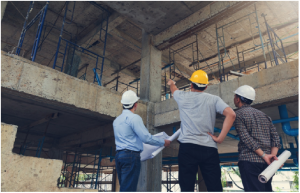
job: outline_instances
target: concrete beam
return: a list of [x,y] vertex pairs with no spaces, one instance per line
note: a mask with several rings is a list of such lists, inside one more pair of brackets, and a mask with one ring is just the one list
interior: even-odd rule
[[160,50],[164,50],[177,43],[212,25],[219,21],[227,18],[233,14],[253,4],[255,2],[248,2],[218,1],[210,4],[205,7],[194,13],[190,16],[182,20],[155,36],[154,41],[154,45]]
[[[247,84],[253,87],[256,91],[256,99],[253,103],[252,106],[259,109],[271,106],[277,106],[279,105],[298,101],[298,60],[283,64],[266,69],[258,72],[225,82],[209,86],[205,92],[215,95],[219,96],[223,99],[225,103],[229,104],[231,108],[236,109],[233,102],[233,91],[240,86]],[[155,104],[155,121],[154,126],[157,127],[178,123],[180,122],[179,112],[177,104],[174,99],[170,99]]]
[[[249,42],[254,40],[252,39],[257,39],[261,36],[257,35],[255,35],[255,36],[248,38],[245,39],[238,42],[236,42],[226,47],[227,51],[228,50],[233,47]],[[271,29],[275,30],[279,30],[294,24],[297,23],[298,23],[298,19],[293,19],[295,20],[292,20],[287,23],[277,26],[276,26]],[[201,63],[216,57],[218,56],[218,53],[215,54],[210,56],[199,61]],[[267,35],[267,31],[263,31],[265,32],[262,32],[262,36]],[[220,54],[222,54],[224,53],[224,49],[220,49]]]
[[[120,103],[121,97],[121,93],[119,93],[92,83],[75,78],[58,71],[17,56],[8,56],[5,52],[1,51],[1,92],[8,97],[18,98],[31,100],[35,103],[48,106],[54,109],[62,109],[79,113],[97,119],[100,117],[107,120],[112,120],[122,113],[122,107]],[[140,114],[144,121],[146,121],[146,103],[140,102],[137,113]]]
[[[85,47],[89,44],[90,45],[96,41],[99,40],[100,34],[100,27],[99,27],[102,21],[97,20],[94,24],[89,26],[85,29],[78,35],[78,39],[77,44],[83,47]],[[121,16],[116,12],[115,12],[111,15],[110,16],[108,22],[108,32],[112,31],[114,29],[119,25],[125,20],[125,18]],[[106,26],[106,21],[104,21],[102,26]]]

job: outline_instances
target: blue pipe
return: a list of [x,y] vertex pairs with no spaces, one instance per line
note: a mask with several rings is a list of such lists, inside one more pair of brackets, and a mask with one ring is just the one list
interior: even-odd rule
[[[283,122],[281,123],[282,125],[282,129],[284,132],[286,134],[290,136],[298,136],[298,128],[296,129],[292,129],[289,122]],[[286,106],[287,105],[280,105],[282,106],[278,106],[280,117],[282,119],[286,119],[290,118],[288,116],[288,112]]]
[[272,121],[273,124],[285,122],[296,121],[298,121],[298,117],[292,117],[294,118],[282,119]]
[[173,129],[173,134],[176,133],[176,126],[174,126]]

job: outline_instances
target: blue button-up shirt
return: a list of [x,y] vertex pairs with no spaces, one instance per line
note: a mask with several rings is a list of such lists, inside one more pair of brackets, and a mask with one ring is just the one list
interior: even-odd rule
[[153,136],[149,133],[147,129],[144,125],[142,119],[139,115],[133,113],[129,110],[123,110],[122,114],[117,117],[114,121],[113,124],[115,139],[116,146],[116,150],[122,150],[126,149],[134,151],[143,151],[143,143],[152,145],[157,146],[163,146],[164,144],[164,140],[157,137]]

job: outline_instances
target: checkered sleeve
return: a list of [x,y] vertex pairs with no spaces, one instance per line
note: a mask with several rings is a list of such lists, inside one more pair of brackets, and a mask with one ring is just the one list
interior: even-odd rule
[[270,122],[270,131],[271,143],[271,147],[276,147],[280,149],[281,148],[280,139],[278,134],[276,130],[276,127],[274,126],[270,117],[268,117],[268,118]]
[[237,116],[235,122],[235,124],[236,130],[238,134],[240,139],[247,148],[253,151],[254,151],[260,148],[258,144],[255,141],[249,134],[244,121],[243,120],[240,116]]

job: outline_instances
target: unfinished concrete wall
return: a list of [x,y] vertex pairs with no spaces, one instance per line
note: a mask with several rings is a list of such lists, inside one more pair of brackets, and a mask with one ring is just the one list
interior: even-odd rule
[[[1,51],[1,90],[7,94],[36,100],[37,101],[41,101],[54,107],[61,107],[70,109],[79,112],[94,116],[101,116],[112,120],[116,117],[121,114],[122,110],[121,102],[121,93],[97,85],[68,75],[46,66],[44,66],[18,56],[8,56],[5,52]],[[146,102],[139,102],[139,106],[137,112],[142,118],[145,123],[146,121]]]
[[1,191],[14,192],[32,192],[36,191],[41,192],[67,192],[90,191],[97,192],[97,190],[87,189],[82,189],[60,188],[57,187],[57,180],[60,175],[63,163],[61,160],[57,160],[45,159],[33,157],[21,156],[12,152],[17,130],[17,126],[1,123]]
[[[256,108],[262,108],[270,106],[277,106],[279,105],[298,101],[298,60],[273,67],[263,70],[259,72],[248,75],[222,83],[209,86],[205,92],[219,96],[228,104],[229,104],[231,108],[236,109],[233,102],[234,92],[239,86],[245,85],[249,85],[253,87],[256,91],[256,99],[252,105]],[[174,99],[169,99],[155,104],[155,127],[176,123],[180,122],[179,112],[177,104]]]

